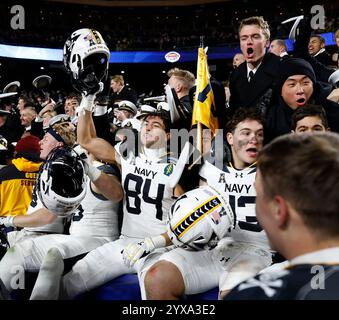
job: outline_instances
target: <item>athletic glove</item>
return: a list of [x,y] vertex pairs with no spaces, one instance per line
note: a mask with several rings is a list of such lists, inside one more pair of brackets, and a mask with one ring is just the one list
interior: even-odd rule
[[126,266],[131,267],[141,258],[145,257],[156,249],[159,248],[164,247],[166,246],[166,242],[165,238],[161,235],[158,236],[150,238],[146,238],[142,241],[137,243],[132,243],[128,244],[122,252],[123,258],[123,260]]
[[98,85],[98,88],[94,89],[97,91],[89,93],[86,91],[82,93],[82,99],[80,105],[77,109],[79,109],[77,111],[79,115],[80,116],[83,110],[86,110],[92,112],[94,108],[94,102],[97,94],[103,91],[104,85],[101,81]]
[[14,216],[7,216],[5,217],[0,217],[0,225],[4,225],[6,227],[15,227],[13,220],[14,220]]
[[90,163],[90,161],[88,158],[86,151],[79,145],[77,145],[74,149],[74,150],[79,156],[83,164],[84,168],[86,174],[92,182],[95,182],[99,177],[101,173],[101,171]]

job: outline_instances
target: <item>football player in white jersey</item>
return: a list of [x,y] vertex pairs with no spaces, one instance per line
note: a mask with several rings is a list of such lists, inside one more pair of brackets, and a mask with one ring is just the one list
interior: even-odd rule
[[[17,240],[6,253],[0,263],[0,278],[9,292],[13,290],[12,279],[17,275],[12,272],[14,268],[18,267],[22,270],[38,271],[41,264],[49,249],[57,247],[61,253],[61,258],[67,258],[88,252],[94,248],[118,237],[118,223],[117,218],[119,202],[122,198],[122,190],[120,182],[120,174],[118,169],[111,166],[100,166],[103,173],[86,161],[86,166],[91,169],[90,179],[94,180],[93,175],[99,178],[107,187],[108,191],[103,195],[93,182],[89,180],[86,195],[73,217],[70,232],[71,236],[63,234],[52,234],[64,231],[53,228],[53,224],[40,228],[34,228],[50,221],[57,221],[63,227],[64,219],[49,211],[43,206],[35,188],[34,195],[32,202],[36,204],[34,208],[38,207],[38,211],[15,220],[15,225],[32,227],[28,231],[24,230],[15,233],[20,234],[9,238]],[[75,127],[65,118],[59,116],[59,122],[54,124],[47,132],[41,144],[41,157],[45,159],[56,147],[62,147],[64,143],[72,146],[75,141]],[[55,270],[60,270],[57,265]],[[110,201],[104,197],[109,197]]]
[[261,113],[250,109],[239,109],[228,125],[227,140],[231,148],[232,162],[226,163],[223,169],[218,168],[206,161],[199,172],[203,184],[207,184],[220,192],[229,203],[233,210],[236,217],[236,225],[230,234],[233,238],[225,238],[220,240],[217,246],[213,250],[192,251],[181,248],[176,248],[162,255],[157,263],[147,271],[144,281],[147,299],[180,299],[186,294],[197,294],[213,288],[219,285],[220,291],[227,291],[244,279],[258,272],[262,269],[271,264],[272,260],[266,236],[257,222],[255,214],[255,195],[254,182],[256,170],[255,166],[256,158],[263,145],[263,123]]
[[[44,292],[46,289],[44,283],[44,269],[52,269],[57,273],[61,273],[63,268],[61,263],[59,263],[55,256],[57,247],[60,259],[65,259],[84,254],[103,244],[118,238],[119,233],[118,228],[118,218],[119,202],[122,197],[122,189],[119,197],[119,187],[121,190],[119,179],[120,175],[118,169],[107,165],[101,165],[98,162],[97,167],[108,175],[110,180],[107,181],[115,192],[114,196],[116,201],[108,200],[89,179],[87,182],[87,191],[84,199],[71,217],[71,222],[69,234],[48,234],[33,238],[24,239],[15,245],[13,249],[8,251],[0,263],[0,276],[2,281],[9,292],[14,289],[10,282],[13,277],[12,269],[20,267],[31,272],[35,272],[39,271],[39,274],[37,284],[34,288],[31,299],[44,299]],[[42,264],[44,266],[38,271]]]
[[[164,247],[169,240],[159,234],[165,233],[168,210],[175,198],[181,191],[172,185],[171,176],[175,169],[175,161],[167,151],[167,143],[170,137],[170,118],[167,110],[155,110],[151,112],[141,114],[140,150],[135,150],[124,157],[119,153],[121,149],[118,144],[115,149],[106,141],[92,136],[93,124],[91,110],[92,104],[88,103],[79,119],[78,126],[78,140],[82,147],[98,158],[108,162],[119,161],[121,166],[122,184],[124,190],[123,213],[123,220],[121,236],[118,240],[105,244],[93,250],[75,264],[70,272],[63,276],[60,288],[60,299],[70,299],[81,293],[92,289],[123,274],[136,273],[142,264],[142,259],[133,267],[125,265],[122,252],[129,243],[149,239],[148,245],[153,249],[160,247]],[[46,295],[51,298],[55,297],[55,292]],[[153,234],[157,237],[150,238]]]
[[[31,203],[26,215],[22,216],[11,216],[1,219],[0,223],[8,227],[14,227],[23,228],[21,231],[8,232],[8,241],[11,246],[28,237],[34,237],[39,236],[45,233],[63,233],[65,219],[51,212],[45,208],[37,194],[37,185],[34,186]],[[40,158],[45,160],[53,150],[66,146],[74,146],[76,139],[76,130],[69,117],[65,115],[58,115],[50,120],[50,126],[40,144],[41,147]],[[90,179],[105,196],[113,201],[120,201],[122,196],[120,189],[120,184],[117,183],[116,194],[108,187],[112,185],[110,177],[93,166],[89,162],[85,162],[85,170]]]
[[[64,219],[48,211],[41,202],[37,194],[37,189],[35,184],[32,195],[32,200],[25,216],[6,217],[6,220],[0,222],[7,227],[18,227],[23,229],[19,231],[8,232],[8,240],[11,246],[28,237],[34,237],[39,236],[45,233],[63,233]],[[51,119],[50,125],[44,137],[40,142],[41,149],[40,156],[41,159],[45,160],[54,149],[64,146],[68,146],[72,147],[75,143],[76,139],[76,133],[74,125],[70,123],[70,118],[66,115],[58,115]]]

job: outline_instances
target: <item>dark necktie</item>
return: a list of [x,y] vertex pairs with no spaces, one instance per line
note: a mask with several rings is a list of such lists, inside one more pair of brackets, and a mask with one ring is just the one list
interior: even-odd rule
[[254,73],[255,72],[251,71],[249,73],[249,83],[251,83],[254,75]]

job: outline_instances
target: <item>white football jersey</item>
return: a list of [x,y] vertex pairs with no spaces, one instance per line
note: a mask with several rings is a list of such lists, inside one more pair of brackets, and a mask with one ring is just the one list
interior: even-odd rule
[[160,159],[150,159],[143,156],[138,156],[127,159],[121,158],[121,164],[122,184],[124,191],[123,209],[124,213],[121,235],[132,237],[143,238],[148,236],[157,235],[166,232],[166,225],[168,214],[170,207],[174,201],[173,196],[174,189],[169,187],[170,178],[175,168],[175,163],[171,162],[164,162]]
[[[32,227],[28,228],[28,227],[24,228],[25,230],[33,232],[50,233],[63,233],[64,229],[64,223],[65,219],[61,217],[57,217],[52,223],[39,227]],[[33,214],[36,211],[44,207],[37,194],[36,185],[38,184],[36,184],[33,190],[31,203],[27,211],[27,215]]]
[[257,221],[255,209],[256,193],[254,185],[256,173],[256,167],[253,165],[242,170],[238,170],[226,164],[222,170],[219,169],[207,161],[206,161],[200,170],[199,175],[203,181],[220,192],[230,204],[236,217],[236,226],[231,232],[231,236],[235,240],[261,244],[268,248],[269,246],[266,234]]
[[[106,199],[103,195],[97,194],[91,189],[91,182],[88,178],[86,195],[81,204],[72,216],[72,220],[70,228],[70,234],[75,236],[98,237],[106,237],[111,241],[117,239],[119,235],[118,224],[118,212],[120,203],[114,203],[110,200]],[[117,168],[105,165],[97,168],[109,174],[120,176],[120,174]]]

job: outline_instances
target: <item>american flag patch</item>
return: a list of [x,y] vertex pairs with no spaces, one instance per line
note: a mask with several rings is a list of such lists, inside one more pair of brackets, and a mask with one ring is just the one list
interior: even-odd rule
[[89,34],[85,36],[84,39],[84,40],[89,41],[94,39],[94,38],[92,34]]
[[215,224],[219,224],[221,221],[220,215],[218,211],[219,210],[214,210],[214,211],[210,213],[210,215],[212,219]]

